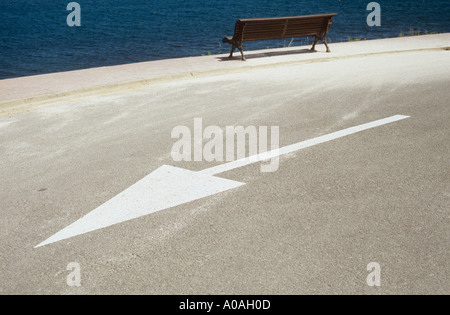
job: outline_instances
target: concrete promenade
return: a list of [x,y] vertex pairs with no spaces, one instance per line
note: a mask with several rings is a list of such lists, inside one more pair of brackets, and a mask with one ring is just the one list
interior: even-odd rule
[[317,53],[308,53],[309,46],[262,50],[246,52],[248,62],[237,62],[240,58],[239,52],[235,53],[235,58],[231,61],[226,58],[229,54],[163,60],[81,70],[32,76],[5,80],[0,80],[0,109],[14,105],[21,104],[67,96],[77,96],[81,94],[103,91],[112,91],[145,85],[152,83],[191,77],[242,71],[252,68],[309,62],[326,61],[374,54],[395,53],[399,52],[448,48],[450,40],[450,34],[440,34],[402,38],[394,38],[359,42],[337,43],[331,43],[332,53],[327,54],[323,45],[317,45]]

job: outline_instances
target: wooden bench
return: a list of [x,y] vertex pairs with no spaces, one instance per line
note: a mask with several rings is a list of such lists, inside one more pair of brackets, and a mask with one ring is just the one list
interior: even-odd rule
[[237,47],[240,51],[242,56],[242,60],[246,60],[242,48],[243,42],[252,41],[267,40],[310,36],[314,37],[314,43],[311,50],[315,50],[315,46],[319,40],[325,44],[328,53],[330,50],[326,41],[327,34],[331,26],[333,17],[337,16],[336,12],[328,14],[324,14],[300,16],[268,18],[241,19],[236,22],[235,29],[233,37],[223,37],[223,43],[227,43],[232,45],[231,52],[229,58],[233,58],[233,53]]

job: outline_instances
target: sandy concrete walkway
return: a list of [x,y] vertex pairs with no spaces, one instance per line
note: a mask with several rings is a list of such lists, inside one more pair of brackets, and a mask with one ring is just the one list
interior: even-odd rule
[[74,96],[86,93],[97,93],[101,91],[105,92],[145,85],[155,82],[159,82],[189,77],[240,71],[250,68],[270,66],[293,63],[322,61],[368,55],[408,51],[450,48],[450,33],[444,34],[410,37],[331,44],[331,53],[325,53],[324,45],[318,45],[316,54],[309,51],[310,46],[263,50],[246,52],[247,62],[240,62],[239,53],[235,54],[235,59],[230,61],[225,57],[229,55],[220,55],[172,59],[82,70],[25,77],[12,79],[0,80],[0,110],[16,105],[21,105],[38,101],[53,99],[59,97]]
[[[331,54],[289,54],[289,49],[273,51],[269,58],[251,52],[247,62],[233,61],[222,62],[218,56],[181,59],[0,81],[2,95],[9,93],[9,100],[62,93],[74,94],[93,85],[117,84],[104,91],[95,89],[83,96],[17,105],[0,115],[0,294],[448,294],[450,290],[450,214],[449,136],[450,132],[450,52],[443,49],[449,42],[447,35],[355,43],[333,44]],[[175,140],[171,136],[175,127],[184,126],[192,130],[195,118],[202,118],[204,126],[278,126],[282,147],[389,117],[403,114],[409,118],[281,156],[277,172],[262,174],[259,163],[225,171],[215,177],[246,184],[233,189],[40,247],[34,247],[165,165],[196,172],[223,164],[204,160],[177,162],[170,156]],[[376,261],[381,267],[381,287],[369,287],[367,265]],[[68,265],[74,261],[81,267],[81,287],[67,285]],[[133,211],[135,203],[151,194],[145,189],[124,204]],[[163,206],[179,196],[164,186]],[[152,78],[161,83],[150,85]],[[390,53],[408,48],[407,52]]]

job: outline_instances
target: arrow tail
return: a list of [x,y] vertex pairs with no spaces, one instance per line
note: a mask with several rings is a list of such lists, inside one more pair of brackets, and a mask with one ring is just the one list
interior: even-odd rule
[[255,163],[267,160],[283,155],[294,152],[320,144],[341,138],[346,136],[377,127],[391,123],[408,118],[410,116],[396,115],[387,118],[356,126],[318,137],[294,144],[270,151],[265,152],[242,159],[223,164],[200,171],[200,173],[213,176],[221,173],[245,166]]

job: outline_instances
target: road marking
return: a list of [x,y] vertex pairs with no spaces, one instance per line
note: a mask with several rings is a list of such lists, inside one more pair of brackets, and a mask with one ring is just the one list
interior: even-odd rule
[[75,222],[36,246],[36,248],[76,236],[104,228],[173,207],[239,187],[246,184],[213,176],[221,173],[286,154],[327,142],[366,130],[409,118],[409,116],[398,115],[356,126],[287,146],[282,148],[224,164],[196,172],[171,166],[164,165],[113,198]]

